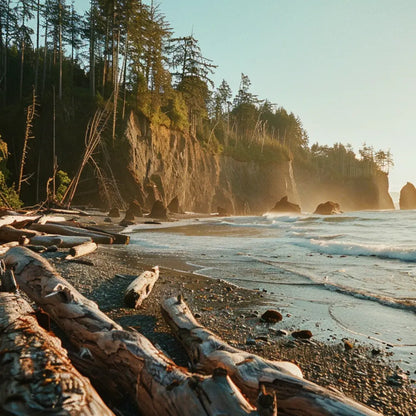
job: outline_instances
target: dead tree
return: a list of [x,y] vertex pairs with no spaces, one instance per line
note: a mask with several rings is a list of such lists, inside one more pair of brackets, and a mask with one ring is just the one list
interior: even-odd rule
[[216,369],[211,377],[204,377],[192,374],[179,367],[151,344],[149,340],[137,332],[126,331],[100,311],[96,304],[83,296],[56,272],[48,262],[38,255],[22,247],[17,247],[9,250],[4,259],[7,268],[14,268],[16,279],[21,289],[45,311],[62,329],[75,347],[82,351],[75,362],[109,394],[124,393],[133,398],[141,412],[147,416],[169,415],[174,416],[195,416],[229,414],[237,416],[244,415],[260,415],[265,414],[255,410],[246,400],[223,369]]
[[381,416],[380,414],[348,398],[344,395],[324,388],[301,378],[301,374],[293,363],[271,361],[230,346],[198,323],[181,297],[166,299],[162,305],[163,315],[177,337],[183,345],[196,369],[205,373],[209,373],[219,366],[223,366],[236,384],[251,402],[255,403],[260,386],[262,385],[276,392],[278,411],[278,415],[297,416],[313,416],[317,415],[330,416]]

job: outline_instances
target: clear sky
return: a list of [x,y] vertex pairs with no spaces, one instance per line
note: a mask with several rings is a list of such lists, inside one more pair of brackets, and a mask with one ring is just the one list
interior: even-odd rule
[[[416,183],[416,50],[416,0],[196,0],[159,0],[160,8],[178,36],[192,34],[199,40],[203,54],[219,65],[213,78],[217,85],[225,78],[235,93],[238,88],[241,73],[247,74],[252,82],[252,92],[277,104],[298,115],[309,135],[311,143],[332,144],[338,141],[352,144],[355,150],[365,142],[377,149],[391,150],[396,165],[390,173],[390,190],[397,191],[408,181]],[[88,5],[88,0],[78,0],[79,5]]]

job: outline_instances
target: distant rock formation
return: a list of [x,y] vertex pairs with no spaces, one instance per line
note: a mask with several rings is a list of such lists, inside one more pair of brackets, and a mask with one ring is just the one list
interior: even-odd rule
[[401,210],[405,210],[416,209],[416,190],[415,186],[411,183],[407,182],[405,186],[401,189],[400,194],[399,204]]
[[289,202],[287,196],[285,196],[279,200],[275,205],[271,212],[283,212],[296,213],[300,213],[301,209],[299,205]]
[[168,218],[167,208],[163,203],[162,201],[158,200],[156,200],[153,205],[151,212],[149,215],[151,218],[166,219]]
[[170,212],[173,213],[182,214],[183,212],[183,211],[180,206],[179,201],[177,196],[175,196],[168,205],[167,207]]
[[119,217],[120,215],[119,209],[116,207],[112,207],[114,208],[111,208],[108,214],[109,217]]
[[327,201],[327,202],[319,204],[316,209],[314,213],[314,214],[325,215],[331,215],[343,213],[342,212],[338,203],[331,201]]

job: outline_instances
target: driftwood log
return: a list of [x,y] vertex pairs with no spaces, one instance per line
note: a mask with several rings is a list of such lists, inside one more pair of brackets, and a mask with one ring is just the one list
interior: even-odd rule
[[209,373],[215,368],[222,365],[236,384],[251,402],[255,402],[260,385],[264,385],[268,389],[272,389],[276,392],[279,415],[302,416],[330,415],[335,416],[381,416],[380,414],[348,398],[342,394],[331,391],[301,378],[301,374],[293,367],[286,367],[290,363],[270,361],[253,354],[237,349],[229,345],[198,323],[184,301],[179,297],[165,300],[162,305],[162,311],[163,315],[177,337],[183,345],[196,369],[205,373]]
[[86,255],[90,254],[95,251],[98,247],[96,243],[92,242],[85,242],[85,243],[71,247],[69,251],[69,254],[70,255],[66,256],[66,260],[69,260],[77,258]]
[[95,243],[100,244],[112,244],[114,240],[111,236],[103,233],[99,233],[80,228],[79,227],[63,226],[56,223],[48,223],[44,224],[34,223],[29,227],[34,230],[52,234],[74,236],[79,236],[90,237]]
[[14,247],[19,245],[19,242],[15,241],[11,241],[13,242],[5,243],[0,245],[0,255],[4,255],[11,247]]
[[0,414],[20,416],[29,415],[74,415],[94,416],[98,415],[109,416],[113,414],[103,402],[87,378],[81,375],[72,365],[59,339],[47,332],[37,324],[33,309],[18,294],[0,292]]
[[124,302],[126,306],[133,308],[139,308],[144,300],[149,296],[151,291],[159,276],[159,267],[155,266],[151,271],[145,271],[138,277],[130,283],[125,292],[124,298]]
[[60,235],[48,234],[44,234],[46,235],[41,235],[30,238],[30,243],[36,245],[42,245],[48,247],[54,245],[61,248],[70,248],[82,244],[92,242],[92,240],[90,237],[76,236]]
[[33,230],[23,229],[17,229],[10,225],[4,225],[0,227],[0,241],[5,242],[18,241],[20,238],[25,237],[30,238],[41,233],[38,232]]
[[46,260],[22,247],[16,247],[9,250],[4,259],[6,266],[14,268],[19,287],[46,312],[61,327],[73,344],[82,352],[76,361],[86,373],[110,393],[125,393],[134,399],[143,415],[150,416],[168,415],[173,416],[236,415],[263,415],[262,411],[256,411],[246,400],[223,369],[216,369],[211,377],[204,377],[192,374],[179,367],[151,344],[149,340],[136,331],[126,331],[100,311],[96,304],[83,296],[56,272]]

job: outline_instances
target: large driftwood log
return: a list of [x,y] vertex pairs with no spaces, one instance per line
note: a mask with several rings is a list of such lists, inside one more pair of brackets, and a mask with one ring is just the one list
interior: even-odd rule
[[260,415],[245,399],[228,376],[220,369],[214,372],[212,377],[204,377],[191,374],[179,367],[151,344],[149,340],[139,333],[126,331],[100,311],[95,303],[82,296],[77,290],[55,272],[51,265],[39,255],[32,253],[23,247],[17,247],[9,250],[4,259],[6,266],[15,268],[15,275],[21,289],[57,322],[74,345],[83,352],[76,361],[90,377],[94,378],[107,391],[127,394],[134,399],[143,415],[150,416],[168,415],[172,416],[235,415]]
[[10,293],[0,292],[0,414],[20,416],[31,415],[73,415],[94,416],[98,415],[109,416],[113,414],[103,402],[88,380],[75,369],[68,358],[67,353],[62,347],[59,339],[47,332],[37,324],[32,307],[18,295]]
[[341,394],[329,390],[303,379],[295,367],[286,367],[292,363],[270,361],[253,354],[234,348],[223,341],[198,323],[185,303],[180,296],[165,300],[162,305],[162,313],[174,332],[185,348],[195,368],[205,373],[209,373],[215,368],[222,365],[242,392],[254,403],[261,384],[276,392],[279,415],[304,416],[328,415],[337,416],[381,416],[380,414],[352,400]]
[[130,283],[125,292],[124,298],[124,302],[126,306],[133,308],[139,308],[144,300],[149,296],[151,291],[159,276],[159,267],[155,266],[151,271],[145,271],[138,277]]
[[91,231],[105,234],[106,235],[110,235],[114,240],[113,244],[125,244],[125,245],[129,244],[130,240],[130,236],[126,234],[114,233],[99,229],[98,227],[87,226],[85,225],[81,225],[82,228]]
[[74,236],[79,236],[90,237],[95,243],[100,244],[112,244],[114,240],[111,236],[105,234],[101,234],[87,230],[79,228],[80,227],[63,226],[56,223],[49,223],[43,224],[33,223],[30,228],[35,230],[40,231],[51,234],[65,235]]
[[32,230],[22,229],[17,229],[10,225],[4,225],[0,227],[0,241],[5,242],[18,241],[20,238],[25,237],[30,238],[36,235],[39,235],[40,233],[36,231]]
[[41,235],[30,238],[30,243],[36,245],[42,245],[46,247],[53,245],[55,245],[61,248],[70,248],[82,244],[92,242],[92,240],[90,237],[76,236],[59,235],[51,234],[47,234],[45,235]]

